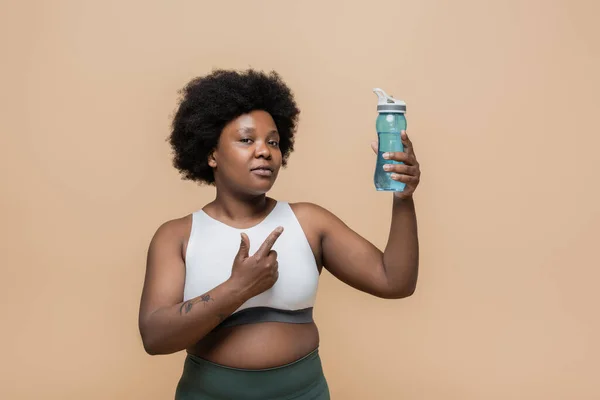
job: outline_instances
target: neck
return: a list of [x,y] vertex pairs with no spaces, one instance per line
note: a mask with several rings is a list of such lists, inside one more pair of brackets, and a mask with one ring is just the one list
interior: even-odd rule
[[253,195],[242,196],[217,188],[215,200],[210,204],[213,211],[216,215],[229,220],[244,221],[250,220],[263,215],[270,207],[271,203],[271,199],[266,196],[266,194],[251,196]]

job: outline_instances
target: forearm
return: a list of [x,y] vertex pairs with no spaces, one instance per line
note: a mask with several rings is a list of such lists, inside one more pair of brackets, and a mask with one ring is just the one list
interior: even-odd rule
[[176,305],[159,309],[150,314],[144,321],[140,321],[140,330],[144,347],[149,354],[168,354],[183,350],[195,344],[244,303],[247,299],[242,290],[233,281],[229,280],[202,295]]
[[384,266],[390,290],[397,297],[405,297],[410,295],[415,291],[418,273],[419,253],[417,222],[414,202],[412,198],[404,199],[400,199],[394,196],[391,226],[389,237],[384,253],[383,258]]

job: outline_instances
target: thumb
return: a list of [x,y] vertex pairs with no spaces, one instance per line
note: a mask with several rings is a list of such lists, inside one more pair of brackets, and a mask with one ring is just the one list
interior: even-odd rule
[[237,258],[242,260],[249,257],[249,249],[250,245],[248,236],[244,233],[241,233],[241,241],[239,249],[237,256]]
[[375,154],[379,153],[378,152],[378,145],[377,141],[372,141],[371,143],[371,147]]

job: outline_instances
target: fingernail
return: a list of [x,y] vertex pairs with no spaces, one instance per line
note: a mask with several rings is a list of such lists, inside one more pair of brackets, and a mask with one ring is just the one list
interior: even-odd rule
[[279,233],[283,232],[284,228],[280,226],[281,227],[276,228],[277,233]]
[[383,156],[384,159],[389,159],[390,157],[390,153],[384,153]]
[[391,175],[392,180],[393,179],[397,179],[399,176],[399,174],[393,173]]
[[383,166],[383,169],[387,171],[391,170],[391,165],[387,164]]

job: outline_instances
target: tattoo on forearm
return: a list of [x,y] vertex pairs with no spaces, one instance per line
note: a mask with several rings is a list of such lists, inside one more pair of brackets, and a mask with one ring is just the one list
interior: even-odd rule
[[200,301],[204,302],[205,304],[205,305],[210,301],[214,301],[210,294],[205,294],[200,297]]
[[193,304],[191,301],[187,301],[183,303],[180,308],[180,314],[184,314],[183,313],[184,308],[185,310],[186,315],[191,309]]
[[190,300],[187,301],[182,304],[180,308],[180,313],[181,315],[186,314],[190,312],[194,304],[198,303],[199,302],[203,302],[205,306],[207,305],[209,301],[214,301],[214,299],[208,293],[206,294],[200,296],[200,297]]

